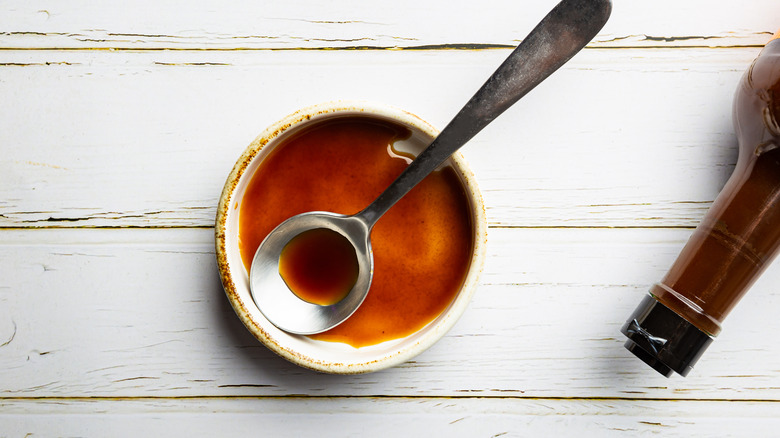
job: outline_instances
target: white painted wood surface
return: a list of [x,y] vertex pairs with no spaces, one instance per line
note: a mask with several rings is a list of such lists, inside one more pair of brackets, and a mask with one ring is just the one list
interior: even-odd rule
[[377,374],[329,377],[300,369],[274,356],[247,333],[225,300],[215,267],[211,226],[222,184],[238,155],[265,126],[301,106],[337,98],[374,100],[404,108],[441,127],[555,1],[423,2],[238,2],[230,4],[131,1],[109,4],[75,1],[0,1],[0,414],[0,436],[102,436],[268,434],[280,435],[397,436],[399,432],[453,436],[603,436],[660,433],[670,436],[774,436],[780,414],[780,352],[772,334],[778,331],[780,264],[773,265],[727,320],[722,333],[688,378],[663,379],[623,349],[619,327],[650,284],[661,277],[730,174],[737,156],[729,108],[735,85],[764,42],[780,27],[780,4],[775,0],[727,1],[617,1],[611,21],[589,47],[472,141],[464,150],[483,190],[489,217],[489,255],[481,285],[465,317],[439,343],[413,361]]

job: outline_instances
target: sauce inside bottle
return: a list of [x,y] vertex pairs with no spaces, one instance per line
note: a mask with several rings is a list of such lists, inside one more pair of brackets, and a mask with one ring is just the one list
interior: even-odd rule
[[703,331],[713,336],[720,332],[722,321],[758,277],[780,248],[780,119],[780,40],[775,39],[769,43],[743,76],[734,97],[733,119],[740,146],[738,161],[733,174],[682,252],[663,280],[650,291],[658,300],[671,307]]
[[[353,315],[340,325],[326,332],[309,336],[319,340],[345,343],[357,347],[373,345],[413,334],[438,317],[449,305],[462,287],[472,257],[473,239],[470,203],[460,178],[452,167],[444,166],[427,177],[387,212],[374,226],[371,236],[374,264],[372,284],[364,302]],[[239,245],[245,266],[249,269],[256,249],[268,233],[289,217],[309,211],[329,211],[342,214],[355,214],[367,206],[406,168],[413,158],[408,152],[398,150],[394,145],[412,134],[408,129],[392,122],[366,117],[351,116],[326,120],[295,134],[276,146],[263,160],[255,172],[240,203],[239,224]]]
[[351,243],[343,235],[328,229],[320,228],[306,231],[294,237],[282,250],[279,262],[279,273],[292,292],[305,301],[320,305],[332,305],[342,300],[349,292],[357,280],[359,268],[355,251]]

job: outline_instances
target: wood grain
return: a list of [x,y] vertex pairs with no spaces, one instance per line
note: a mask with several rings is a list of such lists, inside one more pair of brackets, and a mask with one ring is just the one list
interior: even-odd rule
[[[329,100],[364,99],[402,107],[441,128],[509,52],[505,50],[476,51],[385,51],[192,53],[170,52],[137,53],[0,51],[4,73],[0,82],[0,95],[7,96],[0,117],[14,129],[0,130],[0,147],[6,153],[0,163],[0,227],[208,227],[213,225],[216,203],[226,176],[243,149],[268,125],[300,107]],[[694,227],[731,173],[736,157],[736,143],[731,122],[731,100],[736,83],[759,49],[649,51],[637,50],[586,50],[492,124],[463,149],[484,194],[491,227]]]
[[[171,2],[130,1],[99,7],[86,0],[64,2],[15,0],[4,2],[4,12],[0,17],[0,48],[132,49],[137,50],[182,49],[211,50],[264,49],[379,48],[454,48],[515,46],[558,1],[552,0],[514,2],[503,0],[455,4],[442,0],[424,2],[404,0],[386,4],[367,3],[357,0],[341,1],[337,7],[311,0],[292,2],[268,2],[238,1],[224,7],[202,0],[185,3]],[[636,0],[629,2],[615,2],[611,19],[591,45],[597,47],[715,47],[762,46],[778,28],[776,20],[780,7],[774,0],[753,0],[741,2],[719,2],[717,6],[706,0],[675,1],[671,0]]]
[[6,230],[0,250],[0,264],[15,275],[0,278],[0,368],[5,369],[0,397],[120,397],[245,396],[495,396],[506,397],[778,400],[776,348],[771,338],[761,334],[780,329],[774,314],[780,295],[773,286],[780,278],[780,267],[774,265],[729,319],[724,331],[688,379],[665,379],[625,352],[619,328],[650,284],[661,277],[689,234],[689,230],[585,229],[492,229],[489,238],[489,253],[482,282],[469,309],[455,328],[430,350],[401,366],[379,373],[357,376],[329,376],[303,370],[273,355],[248,334],[226,301],[216,272],[210,229],[55,230]]
[[154,399],[124,400],[82,399],[63,404],[61,400],[0,400],[0,428],[30,435],[88,436],[107,435],[118,437],[165,434],[173,437],[238,435],[287,436],[335,435],[345,437],[363,437],[367,434],[379,437],[397,437],[399,433],[418,434],[427,433],[458,437],[568,436],[575,429],[579,435],[606,437],[660,434],[664,436],[682,437],[702,434],[713,437],[742,436],[748,431],[751,437],[773,437],[780,422],[777,403],[745,402],[680,401],[672,403],[656,401],[596,400],[545,400],[498,398],[459,398],[437,399],[415,398],[327,398]]

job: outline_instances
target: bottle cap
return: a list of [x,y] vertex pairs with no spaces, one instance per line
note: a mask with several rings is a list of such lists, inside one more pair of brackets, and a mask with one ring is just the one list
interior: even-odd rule
[[646,295],[620,331],[629,338],[624,346],[635,355],[664,376],[669,377],[675,372],[683,376],[688,374],[706,349],[712,343],[713,338],[693,325],[650,295]]

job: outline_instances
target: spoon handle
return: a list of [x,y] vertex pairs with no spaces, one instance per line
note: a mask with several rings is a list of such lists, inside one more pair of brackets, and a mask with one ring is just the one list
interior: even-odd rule
[[436,138],[378,198],[356,216],[363,219],[371,228],[378,219],[409,191],[450,156],[498,116],[580,51],[601,29],[609,17],[611,10],[611,0],[563,0],[540,22],[509,56]]

